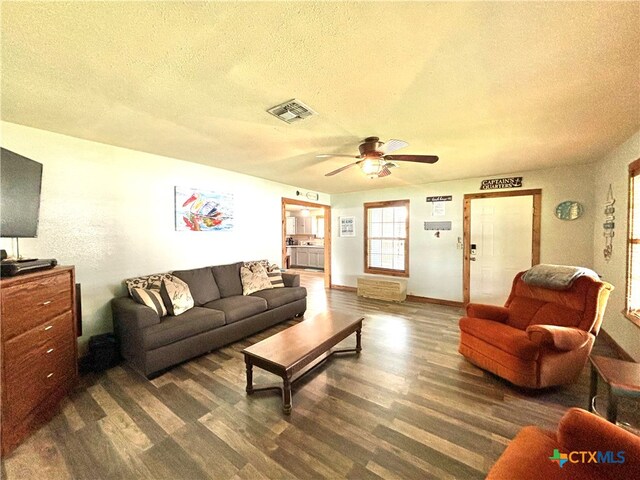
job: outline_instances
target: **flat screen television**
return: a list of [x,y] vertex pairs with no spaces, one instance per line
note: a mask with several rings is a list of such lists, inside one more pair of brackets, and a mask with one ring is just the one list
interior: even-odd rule
[[32,238],[37,236],[37,232],[39,217],[41,188],[43,165],[37,162],[0,147],[0,237],[23,238]]

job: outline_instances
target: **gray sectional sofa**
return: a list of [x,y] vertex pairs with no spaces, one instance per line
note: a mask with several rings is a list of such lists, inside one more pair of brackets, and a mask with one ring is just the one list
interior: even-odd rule
[[300,280],[298,275],[282,273],[285,287],[264,290],[244,296],[240,273],[241,262],[233,264],[170,272],[188,284],[195,307],[180,315],[160,317],[152,308],[136,302],[130,297],[120,297],[112,300],[112,307],[115,333],[119,340],[121,353],[125,360],[136,370],[150,378],[172,366],[248,336],[285,320],[304,314],[306,307],[306,289],[299,286]]

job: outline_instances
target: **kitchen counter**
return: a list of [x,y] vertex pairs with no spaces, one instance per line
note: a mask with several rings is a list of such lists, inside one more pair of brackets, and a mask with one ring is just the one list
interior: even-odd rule
[[287,245],[288,248],[319,248],[324,249],[324,245]]

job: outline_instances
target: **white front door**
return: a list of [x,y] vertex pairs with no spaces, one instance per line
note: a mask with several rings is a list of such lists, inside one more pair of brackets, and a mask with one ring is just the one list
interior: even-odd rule
[[504,305],[511,289],[513,279],[517,273],[531,267],[532,261],[533,195],[472,199],[471,203],[470,256],[470,302],[477,303]]

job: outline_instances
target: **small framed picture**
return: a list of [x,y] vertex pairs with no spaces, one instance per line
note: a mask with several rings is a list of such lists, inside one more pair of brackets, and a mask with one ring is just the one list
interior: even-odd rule
[[355,217],[351,216],[346,217],[340,217],[339,222],[340,220],[340,237],[355,237]]

